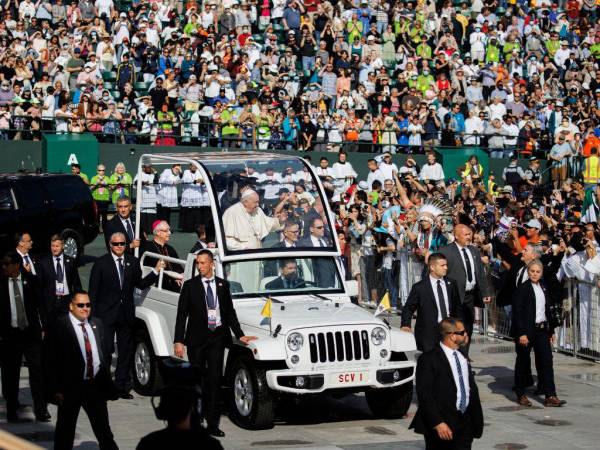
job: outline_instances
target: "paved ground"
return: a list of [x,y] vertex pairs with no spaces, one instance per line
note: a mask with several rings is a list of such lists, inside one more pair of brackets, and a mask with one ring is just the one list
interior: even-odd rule
[[[516,406],[511,392],[514,358],[513,346],[508,342],[478,338],[471,348],[476,376],[484,409],[485,427],[483,438],[475,443],[474,449],[538,449],[551,450],[597,448],[600,441],[600,420],[597,413],[600,402],[600,365],[560,354],[555,355],[556,380],[559,396],[569,402],[564,408],[545,409],[540,402],[534,399],[534,407],[526,409]],[[336,450],[385,450],[395,448],[417,449],[425,448],[421,438],[407,428],[417,406],[412,406],[407,417],[401,420],[389,421],[372,419],[365,401],[361,395],[352,395],[343,399],[319,398],[306,399],[291,407],[271,431],[243,431],[224,418],[222,426],[227,435],[222,441],[225,448],[239,450],[293,449]],[[121,449],[134,449],[140,437],[163,426],[155,418],[148,398],[136,396],[134,400],[113,402],[109,406],[112,428]],[[21,424],[6,424],[4,404],[0,401],[0,427],[47,448],[51,448],[53,425],[32,422]],[[97,448],[87,416],[82,414],[78,423],[76,449],[84,450]],[[27,387],[27,374],[24,368],[21,395],[22,402],[31,403]],[[95,244],[87,248],[89,255],[98,254],[102,246]],[[87,279],[90,263],[81,269],[82,278]],[[55,417],[56,409],[51,407],[50,412]]]

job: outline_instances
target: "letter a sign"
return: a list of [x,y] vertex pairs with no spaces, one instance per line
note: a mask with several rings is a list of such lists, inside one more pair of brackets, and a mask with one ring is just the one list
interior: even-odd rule
[[72,164],[78,164],[78,160],[76,154],[72,153],[69,157],[68,162],[67,160],[67,165],[70,166]]

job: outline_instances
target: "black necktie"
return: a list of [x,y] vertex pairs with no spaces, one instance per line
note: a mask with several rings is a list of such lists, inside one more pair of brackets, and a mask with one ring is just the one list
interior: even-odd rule
[[324,247],[325,246],[323,240],[321,239],[319,239],[319,243],[320,247]]
[[24,258],[26,264],[30,266],[31,266],[31,261],[28,255],[25,255]]
[[464,247],[462,250],[465,261],[467,276],[467,280],[469,283],[472,282],[473,278],[473,274],[471,265],[470,260],[468,256],[467,251]]
[[124,279],[124,269],[123,262],[122,258],[118,258],[118,266],[119,270],[120,284],[121,288],[123,287]]
[[63,283],[64,279],[64,274],[60,259],[60,257],[56,257],[56,281]]
[[448,317],[447,309],[446,307],[445,300],[441,283],[441,280],[437,280],[437,290],[440,309],[440,313],[443,320],[444,319]]
[[130,241],[133,241],[134,239],[134,234],[131,223],[130,219],[127,219],[126,222],[126,231],[128,235]]
[[207,304],[209,309],[214,309],[216,308],[216,304],[214,294],[211,287],[211,281],[213,280],[208,280],[204,282],[206,283],[206,288]]

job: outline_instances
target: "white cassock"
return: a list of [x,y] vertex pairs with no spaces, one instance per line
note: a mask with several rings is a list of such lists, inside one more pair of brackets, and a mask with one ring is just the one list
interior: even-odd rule
[[171,169],[165,169],[160,176],[159,181],[160,186],[158,192],[158,202],[164,207],[174,208],[178,206],[178,201],[177,184],[181,183],[181,178],[173,173]]
[[294,175],[294,182],[297,183],[301,181],[303,181],[307,191],[313,191],[314,189],[312,175],[307,171],[309,170],[299,170],[301,171],[297,171]]
[[223,223],[227,247],[231,250],[258,249],[262,248],[262,241],[271,232],[279,231],[282,227],[277,218],[272,218],[265,215],[263,211],[259,208],[251,215],[246,210],[243,204],[239,202],[227,209],[223,215]]
[[346,178],[348,177],[357,178],[357,174],[349,162],[343,163],[337,162],[333,164],[332,169],[333,175],[335,179],[335,194],[341,196],[343,195],[345,191],[349,188],[352,183],[352,180]]
[[281,187],[283,188],[287,188],[290,192],[294,192],[294,174],[285,174],[280,177],[282,183]]
[[281,178],[279,174],[273,173],[273,175],[269,175],[265,173],[266,174],[261,174],[258,178],[258,182],[263,185],[260,187],[264,188],[264,199],[269,200],[278,199],[278,192],[281,187]]
[[182,185],[181,207],[194,207],[209,206],[210,202],[207,189],[205,183],[194,183],[198,180],[202,180],[202,177],[199,171],[193,172],[190,170],[186,170],[183,175],[182,179],[183,187]]
[[[141,193],[142,197],[140,202],[140,211],[144,213],[151,214],[156,213],[157,199],[156,187],[154,184],[155,176],[154,172],[150,174],[144,173],[139,174],[141,179],[142,183],[149,183],[146,185],[142,184]],[[137,182],[138,174],[134,179],[134,184]]]

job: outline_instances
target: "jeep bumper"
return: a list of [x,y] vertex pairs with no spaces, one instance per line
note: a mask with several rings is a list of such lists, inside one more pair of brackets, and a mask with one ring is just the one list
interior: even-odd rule
[[401,362],[391,362],[384,365],[347,368],[342,367],[318,368],[305,370],[297,369],[271,370],[266,373],[267,384],[272,390],[298,394],[319,393],[327,390],[347,388],[387,388],[401,385],[413,380],[416,363],[412,361],[403,361]]

